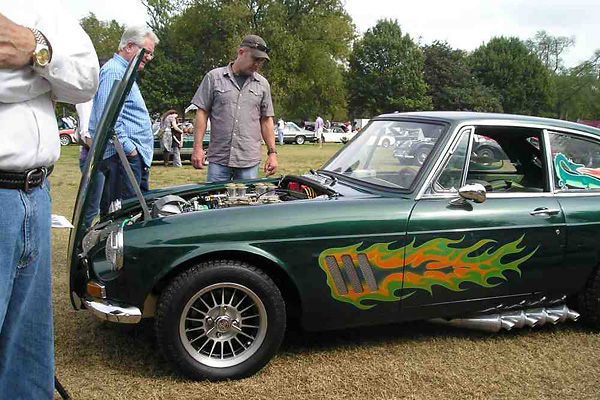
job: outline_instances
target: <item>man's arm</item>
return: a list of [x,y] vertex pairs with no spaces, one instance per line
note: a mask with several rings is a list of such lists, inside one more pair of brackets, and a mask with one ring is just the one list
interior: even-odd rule
[[[0,93],[0,101],[9,103],[26,101],[50,92],[53,100],[73,104],[86,102],[93,97],[98,86],[98,59],[90,39],[75,19],[64,14],[53,0],[35,2],[34,6],[44,18],[30,19],[31,26],[28,26],[27,19],[14,22],[0,14],[0,68],[11,74],[11,79],[4,81]],[[40,31],[45,38],[51,51],[51,62],[45,67],[33,67],[31,63],[36,44],[33,34],[29,28],[34,28]]]
[[0,14],[0,69],[17,69],[29,65],[36,45],[35,38],[32,31],[7,19],[4,15]]
[[207,124],[208,118],[208,114],[204,109],[198,108],[195,119],[194,128],[194,141],[192,157],[192,165],[197,169],[202,169],[204,166],[204,157],[203,142]]
[[264,166],[264,171],[267,176],[277,173],[278,163],[275,142],[273,117],[261,117],[261,134],[263,139],[267,146],[269,155],[268,153],[267,159]]

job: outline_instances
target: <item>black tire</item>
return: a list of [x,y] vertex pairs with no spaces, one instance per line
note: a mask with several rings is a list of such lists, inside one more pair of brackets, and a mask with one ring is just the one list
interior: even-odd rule
[[584,323],[597,329],[600,329],[600,266],[597,266],[588,279],[586,285],[578,297],[578,310],[580,313]]
[[477,156],[482,158],[495,159],[496,159],[495,153],[494,153],[493,149],[492,149],[488,147],[484,147],[477,150]]
[[66,146],[70,144],[71,144],[71,140],[69,135],[63,134],[61,134],[59,139],[62,146]]
[[381,144],[382,147],[387,148],[391,145],[391,143],[389,139],[384,139]]
[[305,137],[303,136],[296,136],[295,139],[295,143],[299,145],[301,145],[305,143]]
[[276,353],[282,341],[286,325],[285,304],[278,288],[265,273],[248,264],[235,261],[220,260],[202,263],[180,274],[165,288],[159,299],[155,316],[155,329],[159,346],[163,354],[175,369],[195,380],[207,379],[215,381],[248,377],[264,367]]
[[421,148],[423,149],[420,149],[416,152],[414,160],[417,165],[421,165],[424,163],[428,156],[430,152],[430,150],[425,148]]

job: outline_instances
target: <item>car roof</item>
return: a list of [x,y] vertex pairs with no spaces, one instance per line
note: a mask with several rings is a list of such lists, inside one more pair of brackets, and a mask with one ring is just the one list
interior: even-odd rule
[[572,129],[582,131],[600,136],[600,129],[578,123],[555,119],[511,114],[489,113],[467,112],[437,111],[428,111],[424,112],[409,112],[401,113],[397,112],[393,113],[380,115],[374,118],[375,120],[384,119],[404,119],[408,118],[433,120],[455,124],[462,123],[476,122],[481,123],[482,120],[527,123],[547,126],[557,128]]

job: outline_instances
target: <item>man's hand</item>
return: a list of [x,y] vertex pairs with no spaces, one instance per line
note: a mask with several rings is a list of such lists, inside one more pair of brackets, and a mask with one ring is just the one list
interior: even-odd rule
[[36,44],[35,38],[32,31],[7,19],[4,15],[0,14],[0,68],[4,69],[21,68],[30,64]]
[[197,169],[203,169],[204,165],[205,153],[203,149],[201,148],[194,147],[191,160],[192,162],[193,167]]
[[268,156],[268,157],[264,165],[264,171],[267,176],[274,175],[277,171],[278,166],[277,157],[277,153],[273,153]]

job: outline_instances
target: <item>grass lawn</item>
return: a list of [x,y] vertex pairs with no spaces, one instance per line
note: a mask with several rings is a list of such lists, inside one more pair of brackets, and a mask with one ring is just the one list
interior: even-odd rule
[[[490,334],[420,323],[411,323],[320,333],[289,331],[277,356],[258,374],[245,380],[217,383],[188,381],[174,374],[159,353],[155,342],[152,321],[143,321],[140,325],[126,326],[100,321],[87,312],[72,310],[68,294],[68,273],[66,262],[68,229],[53,229],[53,299],[55,322],[57,376],[74,399],[311,399],[600,399],[600,335],[576,323]],[[53,213],[71,218],[80,178],[78,166],[78,146],[63,147],[62,155],[52,176]],[[300,174],[319,167],[342,146],[337,144],[326,144],[322,150],[313,144],[278,146],[280,173]],[[206,170],[195,170],[187,161],[181,169],[163,167],[161,163],[154,163],[150,176],[151,188],[205,181]]]

